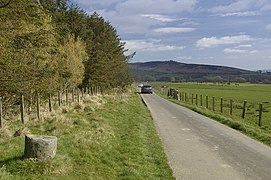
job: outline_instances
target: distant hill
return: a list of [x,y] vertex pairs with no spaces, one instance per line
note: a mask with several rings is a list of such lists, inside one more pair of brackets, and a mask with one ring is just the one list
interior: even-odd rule
[[229,81],[236,82],[251,82],[258,83],[260,82],[267,83],[271,82],[271,75],[267,74],[263,75],[262,73],[230,67],[222,66],[208,65],[194,64],[190,64],[182,63],[170,60],[171,61],[154,61],[139,63],[130,63],[129,66],[132,72],[134,79],[138,81],[195,81],[199,82],[208,81],[214,82],[213,81],[225,82]]
[[182,73],[191,74],[198,73],[209,74],[207,73],[216,74],[237,74],[252,73],[252,71],[244,70],[230,67],[220,66],[209,65],[191,64],[182,63],[170,60],[171,61],[153,61],[141,63],[131,63],[130,66],[131,69],[151,71],[165,73]]

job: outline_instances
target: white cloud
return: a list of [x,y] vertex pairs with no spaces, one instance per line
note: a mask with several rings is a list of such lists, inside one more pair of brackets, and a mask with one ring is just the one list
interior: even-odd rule
[[106,11],[102,10],[100,11],[96,11],[100,14],[106,19],[110,19],[110,21],[116,28],[119,32],[124,33],[145,33],[149,32],[152,26],[159,25],[163,25],[163,22],[158,21],[153,19],[142,17],[141,15],[133,14],[121,15],[119,12],[115,11]]
[[[120,3],[115,3],[113,7],[102,10],[101,8],[98,10],[95,9],[98,13],[102,15],[105,19],[110,21],[118,30],[120,34],[125,33],[125,34],[130,33],[138,33],[142,34],[151,33],[153,27],[165,26],[166,24],[171,22],[180,20],[184,20],[184,18],[179,17],[181,12],[191,12],[194,10],[198,0],[126,0],[124,1],[120,1]],[[94,2],[98,2],[97,0]],[[93,13],[94,7],[92,11]]]
[[227,13],[224,15],[229,16],[252,16],[260,14],[258,13],[260,12],[267,11],[271,10],[270,0],[235,0],[235,1],[231,3],[226,5],[222,5],[211,8],[209,11],[213,13]]
[[252,51],[240,49],[234,49],[226,48],[225,50],[224,48],[224,53],[231,54],[249,54],[247,53],[253,54],[258,52],[255,50]]
[[195,31],[195,28],[189,28],[173,27],[169,27],[165,28],[159,28],[154,30],[154,32],[165,33],[182,33]]
[[131,51],[150,51],[154,52],[159,51],[167,51],[178,50],[182,50],[186,47],[184,46],[175,46],[160,44],[156,42],[158,41],[146,40],[126,40],[125,43],[126,41],[125,47]]
[[269,24],[266,26],[266,30],[271,30],[271,24]]
[[244,11],[250,8],[252,4],[256,0],[239,0],[237,1],[232,3],[228,5],[222,6],[218,6],[211,9],[211,12],[218,13],[236,12],[240,11]]
[[126,0],[126,1],[116,6],[116,11],[126,14],[136,13],[137,14],[167,14],[165,15],[178,13],[186,11],[193,11],[198,0]]
[[224,48],[224,53],[232,54],[235,53],[248,53],[248,51],[246,50],[234,49],[226,48],[225,50]]
[[239,45],[238,48],[249,48],[253,46],[250,44],[242,44],[244,45]]
[[173,22],[179,20],[177,19],[171,18],[168,16],[156,14],[143,14],[145,15],[141,15],[141,16],[153,19],[164,22]]
[[197,41],[196,46],[202,48],[215,46],[219,45],[232,44],[236,44],[244,42],[253,40],[254,39],[247,35],[241,35],[237,36],[227,36],[219,38],[215,37],[214,37],[207,38],[205,37]]
[[242,17],[253,16],[257,16],[261,14],[259,12],[247,11],[245,12],[233,12],[222,14],[218,14],[218,16],[225,17],[236,16],[241,17],[244,16]]

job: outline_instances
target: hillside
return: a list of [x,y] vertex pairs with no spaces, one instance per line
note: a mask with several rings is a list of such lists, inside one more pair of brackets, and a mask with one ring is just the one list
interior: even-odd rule
[[133,75],[133,78],[138,81],[197,81],[201,82],[206,81],[214,82],[212,81],[224,82],[228,81],[237,82],[245,82],[247,81],[256,83],[260,82],[271,83],[271,76],[268,74],[262,74],[258,72],[250,71],[231,67],[210,65],[190,64],[182,63],[170,60],[171,61],[155,61],[140,63],[130,63],[129,65]]
[[184,73],[191,74],[198,73],[209,74],[207,73],[216,74],[244,74],[253,73],[250,71],[244,70],[230,67],[220,66],[209,65],[191,64],[181,63],[174,61],[170,60],[172,61],[154,61],[142,63],[131,63],[130,66],[131,69],[151,71],[165,73]]

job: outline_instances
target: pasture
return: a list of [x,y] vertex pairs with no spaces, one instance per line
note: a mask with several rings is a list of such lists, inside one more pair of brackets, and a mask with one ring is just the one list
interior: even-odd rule
[[[202,108],[207,109],[214,112],[241,122],[247,124],[257,127],[259,126],[259,104],[263,103],[262,104],[263,108],[262,117],[262,125],[260,128],[269,133],[271,133],[271,85],[241,84],[229,84],[231,85],[224,84],[202,83],[152,83],[152,85],[156,87],[156,91],[166,95],[170,87],[171,88],[178,89],[180,96],[183,96],[182,100],[187,104],[190,104]],[[244,101],[246,101],[245,116],[244,120],[242,117]],[[230,111],[230,102],[232,99],[232,114]],[[221,109],[221,97],[222,99],[222,112]],[[166,88],[161,88],[161,86],[166,86]],[[186,96],[186,101],[184,100],[184,96]]]

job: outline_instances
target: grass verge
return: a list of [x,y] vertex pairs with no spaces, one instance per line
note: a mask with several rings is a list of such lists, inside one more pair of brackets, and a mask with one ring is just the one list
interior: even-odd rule
[[[28,121],[24,127],[17,122],[6,122],[6,129],[1,129],[0,144],[0,179],[174,179],[172,172],[168,164],[159,139],[154,127],[149,111],[143,104],[140,97],[136,94],[131,92],[126,94],[121,94],[93,97],[87,97],[84,104],[75,103],[69,107],[63,107],[62,109],[47,115],[44,119]],[[17,128],[28,128],[32,134],[54,135],[58,137],[58,145],[57,154],[54,159],[43,162],[39,162],[29,159],[23,159],[24,143],[24,136],[15,137],[11,136]]]
[[162,94],[158,91],[156,91],[157,94],[162,97],[174,103],[190,109],[198,113],[208,117],[228,126],[239,131],[248,136],[265,144],[271,147],[271,136],[264,128],[259,128],[245,123],[241,121],[235,120],[231,118],[223,116],[223,115],[215,113],[210,110],[204,108],[200,108],[194,105],[188,104],[182,102],[171,98],[167,96]]

